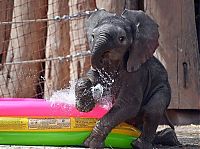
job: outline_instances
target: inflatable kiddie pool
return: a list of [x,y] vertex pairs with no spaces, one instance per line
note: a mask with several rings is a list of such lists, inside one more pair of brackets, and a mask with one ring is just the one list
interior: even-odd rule
[[[91,131],[98,119],[102,117],[107,111],[107,110],[99,106],[97,106],[91,111],[87,113],[80,112],[72,105],[61,103],[53,103],[49,101],[43,99],[19,98],[0,98],[0,144],[9,145],[32,145],[65,146],[81,146]],[[105,142],[105,147],[131,148],[131,142],[137,139],[140,133],[137,129],[130,125],[123,123],[111,131]]]

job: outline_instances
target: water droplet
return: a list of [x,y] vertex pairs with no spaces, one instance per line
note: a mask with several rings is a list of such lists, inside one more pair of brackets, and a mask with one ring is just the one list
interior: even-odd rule
[[103,86],[101,84],[97,84],[97,85],[91,88],[93,98],[97,101],[101,98],[102,98],[103,92]]

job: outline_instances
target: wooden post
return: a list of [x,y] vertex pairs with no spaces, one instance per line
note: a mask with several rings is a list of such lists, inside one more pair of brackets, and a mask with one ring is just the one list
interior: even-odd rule
[[[43,58],[44,54],[43,50],[45,45],[43,41],[45,36],[46,31],[45,30],[46,24],[37,22],[38,23],[22,23],[12,24],[10,41],[7,53],[6,62],[18,62],[26,60],[33,60]],[[33,64],[25,64],[4,66],[4,67],[1,73],[0,79],[1,85],[0,93],[0,97],[34,97],[37,93],[36,89],[38,83],[39,73],[42,69],[40,63]],[[46,9],[41,9],[47,7],[46,0],[35,1],[29,0],[14,0],[13,18],[12,19],[13,22],[41,18],[46,17]]]
[[[89,50],[88,42],[86,36],[85,24],[86,18],[78,18],[74,20],[71,20],[70,23],[70,42],[71,44],[70,49],[70,53],[73,54],[77,53],[78,52]],[[90,58],[77,58],[71,62],[70,69],[70,79],[73,81],[77,79],[87,72],[86,71],[90,68]],[[69,0],[70,14],[74,14],[82,12],[89,10],[93,10],[96,8],[95,1],[93,0],[80,0],[82,1],[76,0]]]
[[[11,24],[4,24],[6,25],[1,24],[0,27],[0,63],[4,63],[6,60],[6,56],[8,48],[10,38]],[[13,0],[3,0],[1,1],[0,2],[0,21],[3,22],[8,22],[12,21],[13,6],[14,4]],[[0,71],[2,68],[3,67],[0,67]]]
[[[50,58],[69,55],[70,53],[70,48],[69,27],[69,21],[62,21],[58,22],[54,21],[49,21],[48,24],[48,29],[46,47],[46,58]],[[70,75],[69,63],[65,60],[61,61],[47,61],[45,64],[45,89],[44,96],[47,100],[51,96],[54,91],[59,90],[69,85]],[[59,16],[68,15],[69,13],[68,0],[49,0],[48,3],[48,18],[51,19],[57,16]]]
[[96,0],[97,9],[98,8],[103,8],[108,11],[111,12],[113,12],[119,15],[122,13],[125,7],[125,1],[127,0]]
[[200,109],[199,98],[200,100],[200,59],[198,50],[197,45],[197,37],[195,23],[194,5],[194,1],[188,0],[167,0],[163,1],[157,0],[152,1],[146,0],[145,3],[145,9],[149,15],[153,17],[159,25],[159,29],[160,35],[159,41],[160,45],[156,54],[165,66],[167,69],[169,76],[170,83],[172,88],[172,100],[169,108],[176,109]]

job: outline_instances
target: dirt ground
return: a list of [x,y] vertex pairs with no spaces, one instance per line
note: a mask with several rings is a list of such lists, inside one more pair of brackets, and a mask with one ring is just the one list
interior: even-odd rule
[[[182,146],[170,147],[159,146],[154,149],[200,149],[200,125],[186,125],[184,126],[175,126],[175,130],[179,141],[183,144]],[[71,147],[53,147],[31,146],[16,146],[0,145],[0,149],[72,149]],[[159,126],[158,130],[161,130],[168,127],[169,126],[161,125],[163,126]],[[73,149],[77,149],[79,148],[74,147]]]
[[[163,149],[167,148],[172,149],[200,149],[200,125],[186,125],[182,126],[175,126],[175,131],[178,138],[178,139],[182,145],[183,146],[171,147],[158,147],[158,149],[160,148]],[[169,126],[159,126],[158,130],[161,130],[168,127]]]

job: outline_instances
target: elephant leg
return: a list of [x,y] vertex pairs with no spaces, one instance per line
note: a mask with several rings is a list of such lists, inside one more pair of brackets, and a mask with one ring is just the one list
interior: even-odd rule
[[136,115],[139,109],[139,107],[134,109],[133,106],[133,105],[127,103],[125,104],[118,101],[117,101],[105,116],[100,119],[100,120],[94,128],[89,137],[85,140],[84,145],[91,148],[103,148],[104,146],[104,141],[107,136],[111,131],[112,129],[122,122],[126,121],[127,120]]
[[140,110],[136,117],[133,117],[129,119],[126,121],[125,122],[130,125],[132,125],[141,131],[143,130],[143,112],[141,111]]
[[143,108],[144,113],[143,118],[143,128],[141,136],[133,143],[134,149],[152,149],[153,147],[152,143],[154,139],[156,132],[158,126],[161,118],[162,117],[167,106],[167,101],[169,100],[168,97],[170,97],[164,94],[166,94],[166,90],[165,92],[160,91],[153,95],[150,100]]

